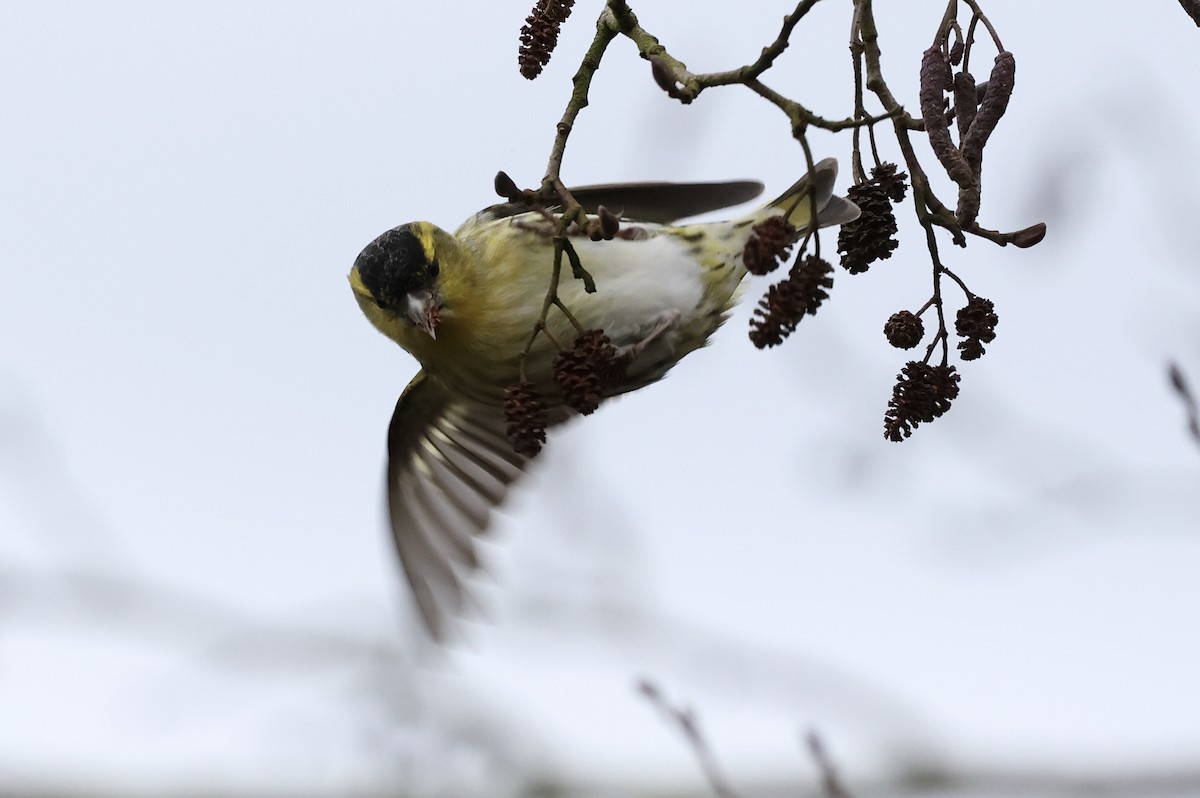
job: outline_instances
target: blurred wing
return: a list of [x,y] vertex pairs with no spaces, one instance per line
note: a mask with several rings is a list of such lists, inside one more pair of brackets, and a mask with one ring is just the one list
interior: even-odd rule
[[[619,217],[635,221],[669,224],[678,220],[748,202],[761,194],[764,186],[756,180],[707,183],[685,183],[653,182],[599,185],[571,188],[571,192],[587,213],[595,214],[601,205]],[[492,206],[481,213],[491,218],[501,218],[529,212],[529,205],[509,203]]]
[[508,486],[522,474],[526,459],[514,452],[504,432],[500,409],[454,398],[435,380],[420,372],[399,398],[388,431],[387,497],[392,532],[400,560],[425,626],[436,640],[445,638],[449,619],[462,610],[467,596],[462,579],[479,567],[474,540],[486,530],[492,509],[504,500]]
[[601,205],[621,218],[652,223],[669,224],[681,219],[745,203],[758,197],[763,192],[763,184],[756,181],[734,181],[707,183],[682,183],[654,182],[600,185],[571,188],[571,193],[588,213],[595,213]]

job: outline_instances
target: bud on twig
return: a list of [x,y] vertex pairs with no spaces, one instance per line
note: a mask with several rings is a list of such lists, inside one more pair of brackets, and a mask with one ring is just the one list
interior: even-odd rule
[[499,171],[496,175],[494,182],[494,187],[496,194],[508,200],[509,202],[518,203],[524,202],[526,198],[525,194],[505,172]]
[[682,89],[672,70],[662,58],[652,56],[650,59],[652,75],[657,85],[667,93],[670,98],[678,100],[683,104],[690,104],[694,98],[690,93]]
[[597,214],[599,221],[603,239],[610,240],[616,236],[620,228],[620,222],[619,218],[602,205],[597,208]]
[[1019,248],[1028,248],[1034,246],[1043,240],[1047,231],[1047,227],[1045,223],[1038,223],[1012,234],[1012,243]]

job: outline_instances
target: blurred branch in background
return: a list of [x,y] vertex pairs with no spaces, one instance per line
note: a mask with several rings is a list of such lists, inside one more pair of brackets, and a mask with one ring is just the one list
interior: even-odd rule
[[[198,781],[186,765],[170,764],[190,741],[214,726],[231,728],[234,736],[254,740],[256,761],[276,763],[274,794],[342,794],[345,784],[375,783],[377,795],[393,794],[388,785],[445,786],[435,775],[444,768],[459,768],[471,778],[485,777],[508,792],[519,792],[537,768],[487,702],[460,688],[447,692],[437,668],[419,667],[444,661],[446,654],[402,633],[386,611],[366,612],[352,600],[302,607],[280,616],[264,615],[143,572],[121,547],[122,537],[107,526],[33,406],[18,390],[6,390],[0,401],[0,709],[0,739],[45,736],[59,725],[71,728],[46,737],[61,762],[51,768],[28,762],[0,741],[0,796],[165,794],[230,795],[255,792],[243,772],[214,752],[195,754],[210,775]],[[325,750],[331,761],[355,756],[359,772],[332,792],[288,789],[300,776],[278,764],[314,739],[339,750]],[[279,714],[306,719],[281,731],[268,729]],[[79,745],[88,728],[101,728],[105,742]],[[120,765],[120,758],[140,750],[144,765]],[[153,773],[175,773],[155,789]],[[96,750],[104,750],[114,760],[96,765]],[[32,706],[36,721],[21,713]]]
[[[45,705],[46,717],[100,726],[115,737],[155,750],[162,741],[144,737],[163,733],[175,741],[165,747],[171,752],[204,729],[225,728],[238,739],[254,741],[252,756],[274,771],[267,794],[327,796],[348,794],[390,796],[404,784],[404,795],[477,794],[482,781],[504,795],[524,794],[542,779],[541,748],[528,747],[537,732],[497,712],[491,700],[459,685],[448,686],[438,668],[421,667],[421,653],[385,624],[362,624],[363,617],[338,620],[324,606],[321,618],[269,619],[151,581],[79,570],[32,572],[0,563],[0,648],[7,658],[22,655],[28,630],[38,639],[88,640],[83,649],[162,653],[156,664],[114,680],[85,660],[53,664],[71,681],[103,680],[97,706],[105,707],[102,718],[88,717],[88,710]],[[177,771],[162,788],[150,788],[147,773],[164,769],[164,763],[151,761],[121,776],[75,755],[73,736],[63,736],[63,767],[20,774],[0,766],[0,795],[258,795],[261,788],[222,753],[197,754],[210,775],[198,780],[187,765],[166,766]],[[315,746],[320,753],[314,762],[300,764],[295,753]],[[329,779],[349,756],[355,771]],[[327,773],[320,784],[305,784],[305,773]],[[7,690],[20,689],[9,667]]]
[[1168,376],[1173,389],[1179,397],[1185,408],[1188,429],[1194,441],[1200,446],[1200,407],[1181,368],[1174,361],[1168,365]]
[[[16,510],[27,540],[40,550],[35,561],[46,565],[14,565],[13,552],[0,549],[0,617],[48,622],[86,623],[174,643],[194,643],[216,636],[232,642],[251,659],[267,657],[296,662],[317,663],[349,653],[379,655],[377,643],[336,633],[310,632],[287,629],[139,574],[123,549],[120,537],[109,530],[62,456],[32,404],[17,397],[0,404],[0,485]],[[15,534],[4,542],[16,544]]]
[[198,655],[242,668],[275,667],[300,670],[343,664],[352,659],[375,658],[401,659],[401,642],[355,636],[326,629],[289,628],[286,624],[257,619],[234,608],[128,574],[120,575],[70,568],[41,572],[0,564],[0,614],[10,625],[18,621],[44,626],[85,624],[92,628],[193,649]]
[[[693,707],[675,705],[668,701],[660,688],[651,679],[643,678],[637,684],[638,691],[663,715],[666,720],[679,730],[696,757],[714,794],[720,798],[741,798],[741,793],[733,789],[722,771],[710,746],[702,732]],[[804,738],[805,744],[820,774],[823,793],[828,798],[853,798],[850,792],[846,790],[820,737],[815,731],[809,731]]]
[[805,744],[821,775],[822,784],[826,798],[854,798],[844,786],[836,767],[828,753],[824,743],[818,733],[814,730],[810,730],[805,736]]
[[689,746],[693,750],[709,784],[718,798],[740,798],[739,794],[732,788],[723,773],[707,741],[700,730],[694,710],[690,707],[678,707],[669,702],[655,683],[647,679],[641,679],[638,685],[639,692],[654,706],[681,732]]
[[[1021,796],[1092,796],[1149,798],[1153,796],[1172,798],[1200,794],[1200,771],[1152,772],[1122,776],[1083,776],[1047,771],[991,770],[918,766],[887,780],[864,784],[854,793],[847,789],[822,737],[813,729],[803,735],[803,742],[818,773],[822,798],[855,798],[859,796],[886,796],[893,798],[916,796],[947,796],[1014,798]],[[794,785],[760,783],[751,788],[735,790],[721,768],[699,725],[695,710],[691,707],[672,704],[653,680],[642,678],[636,688],[683,737],[695,756],[712,794],[720,798],[742,798],[746,796],[796,795],[798,791]]]

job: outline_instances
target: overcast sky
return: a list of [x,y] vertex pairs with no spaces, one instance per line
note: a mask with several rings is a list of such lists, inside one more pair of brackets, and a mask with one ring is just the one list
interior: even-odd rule
[[[1200,458],[1164,369],[1175,358],[1200,388],[1200,263],[1196,254],[1199,33],[1174,2],[996,3],[989,10],[1018,66],[1015,96],[987,150],[982,223],[1007,230],[1046,220],[1051,232],[1035,250],[942,244],[947,264],[998,308],[998,337],[982,360],[963,366],[962,392],[949,414],[900,446],[882,439],[882,413],[906,354],[889,348],[879,331],[892,311],[921,306],[930,291],[924,240],[903,205],[901,250],[863,276],[838,275],[831,301],[781,348],[761,353],[745,337],[750,304],[665,380],[561,432],[496,525],[483,620],[466,624],[466,643],[446,654],[420,646],[381,517],[384,434],[395,400],[417,366],[362,318],[344,278],[356,253],[382,230],[419,218],[451,228],[488,203],[496,170],[535,186],[599,5],[581,1],[544,76],[529,84],[516,71],[517,34],[528,6],[505,3],[7,3],[0,35],[0,787],[85,784],[147,789],[207,786],[345,795],[353,787],[451,794],[542,779],[695,785],[702,779],[687,748],[633,687],[644,676],[696,710],[733,780],[771,776],[808,784],[813,770],[796,743],[799,729],[819,728],[848,774],[884,774],[910,763],[1116,772],[1194,764],[1199,756]],[[612,46],[566,154],[566,181],[762,179],[776,195],[804,171],[783,116],[742,89],[714,90],[687,108],[667,99],[627,41]],[[643,23],[696,72],[747,63],[774,34],[787,5],[755,0],[730,11],[675,0],[635,5]],[[766,83],[831,118],[851,111],[848,1],[817,6]],[[891,88],[915,109],[917,67],[944,5],[917,1],[878,12]],[[814,155],[841,157],[847,186],[849,138],[813,135]]]

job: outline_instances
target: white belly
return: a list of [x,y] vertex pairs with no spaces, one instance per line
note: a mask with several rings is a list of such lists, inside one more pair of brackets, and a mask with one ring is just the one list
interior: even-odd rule
[[[701,307],[704,296],[704,283],[700,265],[691,257],[683,243],[670,236],[659,236],[645,240],[574,241],[583,266],[593,275],[597,289],[596,294],[585,294],[581,281],[572,278],[564,265],[563,283],[560,287],[560,296],[585,328],[603,328],[615,344],[624,345],[639,342],[666,318],[677,316],[681,327],[708,310]],[[669,342],[673,336],[669,332],[665,339]]]

